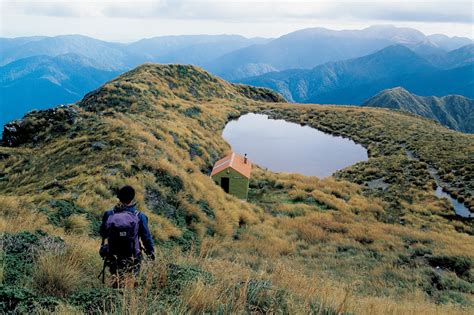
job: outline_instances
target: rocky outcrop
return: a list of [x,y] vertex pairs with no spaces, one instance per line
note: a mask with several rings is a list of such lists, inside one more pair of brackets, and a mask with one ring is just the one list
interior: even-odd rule
[[80,116],[79,111],[75,106],[60,106],[52,109],[37,111],[33,111],[25,115],[23,119],[13,121],[5,125],[3,131],[2,146],[16,147],[22,144],[29,143],[33,144],[43,140],[49,135],[60,133],[64,132],[69,129],[77,122]]

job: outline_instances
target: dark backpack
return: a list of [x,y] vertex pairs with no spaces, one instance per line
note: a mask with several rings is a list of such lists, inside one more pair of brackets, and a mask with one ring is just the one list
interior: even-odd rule
[[107,219],[105,227],[108,243],[107,255],[111,258],[119,259],[136,258],[140,255],[140,245],[138,233],[139,229],[139,214],[137,211],[133,212],[125,211],[114,211]]

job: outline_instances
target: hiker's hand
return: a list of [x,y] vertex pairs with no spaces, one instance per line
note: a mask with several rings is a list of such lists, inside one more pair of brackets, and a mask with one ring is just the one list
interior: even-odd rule
[[148,256],[149,259],[153,261],[155,260],[155,256],[154,253],[150,253]]

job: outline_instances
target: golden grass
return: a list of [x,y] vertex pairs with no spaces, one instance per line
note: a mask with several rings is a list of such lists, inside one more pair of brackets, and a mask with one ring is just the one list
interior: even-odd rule
[[78,248],[69,248],[65,249],[59,248],[50,248],[46,247],[45,251],[41,252],[36,261],[32,282],[35,288],[44,294],[62,297],[66,296],[82,285],[84,266],[88,264],[85,260],[82,254],[82,249]]
[[[217,87],[209,82],[194,99],[187,88],[195,83],[189,78],[168,81],[162,72],[155,76],[154,71],[172,71],[146,66],[105,85],[95,98],[78,105],[112,113],[103,116],[80,109],[81,120],[76,136],[65,132],[36,147],[16,149],[12,156],[0,161],[0,173],[7,173],[7,180],[0,182],[0,231],[12,233],[40,229],[52,235],[61,236],[68,245],[78,244],[64,252],[41,253],[35,266],[36,290],[43,286],[51,295],[64,296],[77,289],[100,287],[97,277],[101,262],[96,253],[100,240],[88,236],[92,223],[84,214],[74,214],[65,219],[65,227],[56,227],[48,223],[47,215],[37,211],[42,207],[54,212],[48,201],[64,199],[97,216],[115,204],[114,190],[125,184],[136,186],[138,206],[148,216],[152,233],[159,243],[156,262],[144,264],[140,288],[126,287],[127,293],[116,308],[117,312],[140,314],[160,312],[157,294],[167,286],[167,264],[194,265],[213,275],[213,282],[198,280],[188,285],[179,295],[179,303],[166,311],[173,313],[217,312],[222,305],[229,305],[228,313],[248,313],[248,291],[253,280],[271,280],[272,290],[262,295],[270,300],[278,298],[277,290],[284,290],[289,314],[308,314],[317,305],[322,309],[361,314],[467,314],[473,309],[452,304],[438,305],[418,284],[426,279],[423,268],[395,267],[399,255],[409,256],[416,249],[430,250],[433,255],[464,256],[474,259],[474,244],[467,223],[448,220],[441,216],[448,208],[423,186],[405,190],[414,200],[400,202],[407,225],[382,221],[390,205],[382,196],[368,196],[360,185],[331,177],[323,179],[294,174],[277,174],[254,168],[249,201],[245,202],[228,195],[215,185],[206,172],[215,160],[231,150],[220,134],[228,118],[249,111],[274,110],[275,115],[337,130],[336,126],[354,128],[354,137],[366,137],[364,129],[383,136],[382,130],[409,130],[410,136],[419,135],[432,151],[435,144],[430,137],[432,124],[409,117],[402,129],[397,123],[407,115],[374,109],[307,106],[259,103],[241,96],[230,84],[217,79]],[[160,192],[160,200],[176,206],[191,222],[185,226],[179,225],[175,217],[168,217],[148,200],[151,188]],[[443,147],[448,140],[457,144],[472,143],[470,138],[436,127]],[[187,253],[165,248],[190,231],[194,237]],[[385,161],[391,167],[403,165],[398,158],[389,159],[381,156],[371,158],[370,163]],[[385,155],[386,146],[366,142],[372,154]],[[407,286],[401,289],[383,278],[388,272]],[[440,152],[431,158],[442,167],[452,164]],[[198,106],[201,113],[194,117],[185,116],[184,110]],[[58,314],[76,309],[62,303],[57,309]],[[94,150],[90,144],[99,141],[105,144],[106,149]],[[182,180],[180,191],[173,190],[174,178]],[[378,168],[371,164],[365,172],[374,176]],[[190,147],[200,148],[201,154],[191,157]],[[461,148],[459,154],[454,160],[461,161],[465,152]],[[420,152],[427,156],[432,152],[420,147]],[[212,211],[212,215],[203,211],[203,203]],[[124,109],[114,108],[111,104],[125,105]],[[469,301],[473,294],[463,294]]]

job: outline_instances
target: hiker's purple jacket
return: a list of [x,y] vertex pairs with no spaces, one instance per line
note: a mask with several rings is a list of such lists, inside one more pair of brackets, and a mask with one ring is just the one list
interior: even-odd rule
[[[148,219],[146,215],[142,212],[138,212],[139,225],[138,235],[143,245],[146,254],[150,255],[154,253],[154,244],[153,239],[148,227]],[[106,231],[106,223],[108,218],[116,211],[127,211],[133,213],[137,212],[135,205],[134,204],[121,208],[116,207],[113,209],[105,212],[103,216],[102,223],[100,229],[100,234],[103,238],[107,238]]]

